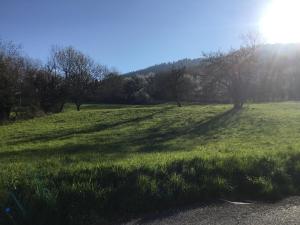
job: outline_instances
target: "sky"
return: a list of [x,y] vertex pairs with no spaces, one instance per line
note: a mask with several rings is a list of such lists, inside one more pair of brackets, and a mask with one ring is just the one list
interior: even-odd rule
[[72,46],[89,55],[101,64],[116,68],[119,72],[123,73],[140,69],[156,64],[174,61],[185,58],[199,58],[203,52],[209,52],[219,50],[227,50],[233,47],[238,47],[241,42],[240,36],[247,32],[257,31],[260,19],[267,4],[270,0],[46,0],[0,0],[0,39],[9,40],[22,45],[24,51],[29,56],[46,62],[52,46]]

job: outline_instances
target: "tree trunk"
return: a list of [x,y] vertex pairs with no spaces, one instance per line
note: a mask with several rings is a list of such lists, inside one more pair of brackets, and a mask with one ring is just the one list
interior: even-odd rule
[[177,90],[176,89],[175,98],[176,102],[178,107],[182,107],[182,105],[180,101],[180,97]]
[[180,101],[177,100],[177,105],[178,107],[182,107],[182,103],[181,105]]
[[62,103],[61,104],[59,110],[59,112],[62,112],[64,107],[65,102],[64,102]]
[[80,111],[80,108],[81,104],[77,103],[76,104],[77,111]]

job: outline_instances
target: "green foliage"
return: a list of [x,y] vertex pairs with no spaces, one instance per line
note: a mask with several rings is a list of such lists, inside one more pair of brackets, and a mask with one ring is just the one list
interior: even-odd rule
[[190,105],[179,108],[171,104],[148,106],[101,105],[84,105],[81,112],[76,112],[72,106],[67,105],[63,113],[0,126],[0,208],[9,207],[16,211],[16,203],[10,198],[10,193],[14,194],[26,211],[23,217],[19,213],[13,214],[18,223],[25,221],[29,224],[102,224],[142,213],[194,202],[219,198],[240,199],[262,199],[271,200],[293,194],[300,194],[300,153],[299,149],[300,106],[297,102],[271,104],[253,104],[240,111],[230,110],[231,105],[212,105],[206,106]]

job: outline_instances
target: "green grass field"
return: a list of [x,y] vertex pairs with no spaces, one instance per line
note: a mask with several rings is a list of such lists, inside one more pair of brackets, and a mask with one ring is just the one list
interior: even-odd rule
[[[244,199],[276,199],[287,195],[298,194],[300,189],[300,103],[286,102],[287,103],[250,104],[240,111],[231,111],[231,105],[189,105],[179,108],[170,104],[146,106],[100,105],[85,105],[79,113],[71,106],[67,106],[64,113],[47,116],[0,126],[0,208],[11,207],[13,217],[17,222],[24,219],[31,224],[99,224],[117,220],[147,212],[199,201],[221,198]],[[20,211],[9,193],[13,193],[24,208],[24,215]]]

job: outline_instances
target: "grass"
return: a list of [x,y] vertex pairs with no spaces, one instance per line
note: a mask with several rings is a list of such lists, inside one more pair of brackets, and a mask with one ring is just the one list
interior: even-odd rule
[[[217,198],[248,199],[276,199],[287,195],[298,194],[300,190],[300,104],[295,102],[286,103],[250,104],[240,111],[232,111],[230,105],[189,105],[179,108],[171,104],[147,106],[101,105],[85,105],[79,113],[71,106],[67,106],[64,113],[47,116],[0,126],[0,207],[13,209],[9,214],[18,224],[26,223],[31,224],[102,224],[147,212],[199,201],[204,201]],[[20,209],[13,195],[24,209]],[[0,212],[0,223],[4,221]]]

